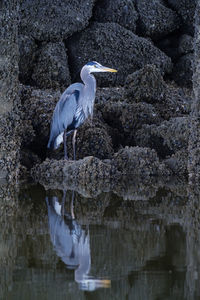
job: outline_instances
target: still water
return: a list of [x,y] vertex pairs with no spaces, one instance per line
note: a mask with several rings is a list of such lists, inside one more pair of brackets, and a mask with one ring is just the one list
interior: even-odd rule
[[128,198],[116,193],[101,193],[93,197],[88,198],[76,192],[68,190],[46,190],[41,185],[23,186],[18,190],[5,185],[0,188],[0,299],[18,299],[22,300],[33,299],[105,299],[200,299],[199,277],[200,261],[200,231],[198,219],[198,205],[181,189],[161,187],[157,188],[152,187],[144,192],[140,191]]

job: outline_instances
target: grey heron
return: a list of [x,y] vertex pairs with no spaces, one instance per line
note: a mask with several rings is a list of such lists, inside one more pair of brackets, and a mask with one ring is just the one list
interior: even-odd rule
[[92,61],[83,66],[80,75],[83,83],[75,83],[69,86],[64,92],[61,96],[55,108],[52,119],[51,124],[50,136],[47,147],[51,149],[57,149],[63,141],[64,145],[64,158],[68,160],[67,151],[66,140],[69,135],[73,132],[73,138],[72,140],[74,161],[75,159],[75,143],[77,128],[83,124],[86,119],[93,116],[93,112],[96,89],[96,78],[90,73],[99,72],[117,72],[117,70],[113,69],[103,66],[96,61]]

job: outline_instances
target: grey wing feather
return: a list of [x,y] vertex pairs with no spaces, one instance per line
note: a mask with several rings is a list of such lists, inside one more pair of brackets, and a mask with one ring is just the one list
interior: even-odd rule
[[56,139],[59,135],[63,133],[66,128],[72,123],[74,115],[76,111],[77,105],[77,98],[83,85],[81,84],[76,84],[78,83],[71,85],[62,95],[55,108],[52,119],[51,126],[50,136],[47,148],[51,148],[55,149],[60,145],[56,145]]

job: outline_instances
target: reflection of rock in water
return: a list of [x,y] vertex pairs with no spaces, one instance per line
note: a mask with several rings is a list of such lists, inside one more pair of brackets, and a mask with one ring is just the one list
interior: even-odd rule
[[18,211],[18,204],[15,195],[17,189],[7,184],[0,184],[0,266],[1,264],[0,273],[0,299],[5,299],[3,295],[8,289],[9,285],[12,285],[12,270],[14,266],[16,257],[17,255],[16,240],[12,234],[15,229],[13,225],[13,221]]
[[63,197],[62,204],[59,203],[58,197],[54,196],[50,198],[46,197],[47,207],[48,205],[48,211],[49,225],[51,240],[54,246],[55,250],[57,254],[62,260],[65,264],[68,269],[75,269],[75,280],[79,285],[80,289],[87,290],[94,290],[98,288],[104,287],[110,287],[110,280],[106,280],[96,279],[88,275],[90,271],[91,265],[90,242],[89,229],[84,229],[79,225],[74,216],[73,207],[74,196],[74,192],[72,193],[71,208],[71,212],[67,213],[64,208],[66,196],[66,191],[63,191]]

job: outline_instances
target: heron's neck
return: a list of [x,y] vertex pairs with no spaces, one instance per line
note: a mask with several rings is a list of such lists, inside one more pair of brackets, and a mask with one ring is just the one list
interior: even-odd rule
[[83,109],[86,116],[86,119],[90,114],[92,117],[93,113],[93,110],[95,97],[96,89],[96,80],[94,76],[90,73],[89,73],[87,69],[83,68],[81,72],[81,78],[84,84],[84,96],[82,100],[83,102]]
[[96,91],[96,80],[93,74],[89,73],[87,69],[83,68],[81,71],[81,78],[87,88],[91,88],[95,93]]

